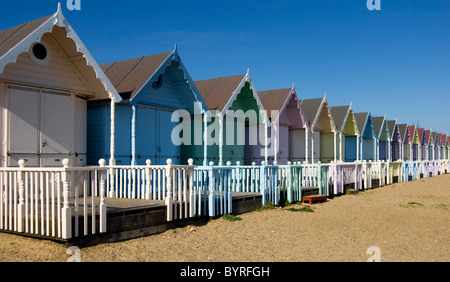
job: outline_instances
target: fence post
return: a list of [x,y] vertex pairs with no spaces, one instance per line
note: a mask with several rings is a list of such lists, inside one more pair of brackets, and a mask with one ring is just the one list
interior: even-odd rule
[[237,161],[236,164],[236,173],[235,178],[236,188],[236,192],[241,192],[241,188],[240,173],[241,168],[240,167],[240,161]]
[[266,184],[267,186],[266,179],[267,181],[266,173],[265,162],[263,161],[261,161],[260,176],[260,191],[262,195],[262,204],[263,206],[266,205],[267,200],[266,189]]
[[152,198],[151,187],[151,170],[150,168],[151,164],[151,160],[149,159],[146,160],[145,176],[146,182],[145,187],[146,191],[145,195],[145,199],[149,200]]
[[61,177],[63,185],[63,197],[62,220],[62,238],[65,239],[70,239],[72,236],[72,222],[71,209],[69,205],[69,190],[70,174],[71,173],[66,170],[69,166],[69,159],[63,159],[62,163],[65,169],[61,172]]
[[[106,214],[107,207],[105,203],[105,182],[108,171],[103,171],[103,169],[100,173],[100,204],[99,208],[100,216],[100,233],[102,233],[106,232],[107,228]],[[104,168],[106,163],[105,159],[100,159],[99,162],[100,167]]]
[[109,197],[114,198],[116,197],[115,188],[115,179],[116,169],[115,169],[112,164],[108,171],[109,177],[109,181],[110,185],[109,190]]
[[[293,177],[292,168],[292,164],[289,160],[287,163],[286,177],[287,183],[286,199],[283,200],[286,201],[286,200],[290,203],[294,202],[293,201]],[[297,186],[296,187],[297,189]]]
[[188,161],[189,166],[188,170],[189,186],[189,215],[190,217],[194,217],[195,213],[195,198],[193,189],[194,179],[194,167],[195,169],[194,162],[194,161],[191,157]]
[[[18,171],[19,199],[19,203],[17,209],[17,214],[18,218],[17,223],[18,232],[24,232],[24,215],[25,211],[24,196],[25,187],[24,186],[24,171],[20,170]],[[21,170],[25,167],[25,162],[22,158],[18,163]]]
[[167,221],[172,221],[173,217],[173,209],[172,190],[172,160],[167,158],[166,163],[167,164],[165,168],[166,172],[166,188],[167,192],[165,200],[165,202],[167,209]]
[[279,195],[278,176],[278,165],[277,161],[274,161],[273,164],[274,168],[271,169],[271,178],[272,182],[271,183],[273,199],[274,199],[274,204],[277,205],[279,204]]
[[229,161],[228,160],[227,165],[229,168],[226,172],[228,183],[224,185],[226,185],[227,193],[226,192],[227,198],[227,206],[225,214],[226,213],[231,214],[232,212],[232,202],[231,183],[231,179],[232,173],[231,162]]
[[322,186],[322,182],[321,167],[321,163],[319,160],[317,163],[317,187],[318,185],[320,195],[324,195],[322,189],[323,191]]
[[214,166],[213,168],[214,164],[215,163],[211,162],[208,164],[210,165],[209,170],[209,195],[208,200],[209,204],[208,206],[209,212],[209,216],[213,217],[214,216],[215,216],[215,191],[215,183]]
[[258,185],[257,179],[260,177],[255,173],[256,169],[257,171],[256,162],[252,162],[250,171],[247,172],[247,177],[251,176],[250,177],[250,187],[247,186],[246,189],[246,191],[249,191],[249,188],[251,192],[254,192],[258,189],[254,187]]

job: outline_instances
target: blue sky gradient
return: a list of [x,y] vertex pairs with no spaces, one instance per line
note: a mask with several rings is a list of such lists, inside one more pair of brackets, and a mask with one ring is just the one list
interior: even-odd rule
[[[369,11],[366,6],[366,0],[305,0],[253,1],[249,0],[207,1],[97,1],[81,0],[81,11],[68,11],[65,0],[61,2],[64,14],[88,49],[99,64],[173,50],[176,43],[180,55],[193,79],[197,80],[245,73],[249,67],[251,77],[257,90],[264,90],[291,87],[294,82],[300,99],[323,97],[326,91],[330,106],[352,105],[355,112],[370,112],[375,116],[386,115],[388,119],[397,119],[399,123],[408,123],[443,133],[450,133],[449,107],[450,103],[450,0],[381,0],[381,11]],[[49,0],[39,1],[20,0],[3,2],[0,12],[0,30],[56,12],[58,1]]]

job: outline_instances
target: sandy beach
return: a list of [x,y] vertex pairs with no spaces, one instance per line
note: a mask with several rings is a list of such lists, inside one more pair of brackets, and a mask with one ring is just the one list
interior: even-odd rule
[[[188,226],[145,237],[120,242],[97,245],[80,249],[76,257],[83,262],[364,262],[374,259],[384,262],[450,262],[450,174],[404,183],[399,183],[361,192],[357,195],[346,195],[335,197],[324,203],[310,205],[306,204],[296,204],[281,208],[274,208],[238,215],[240,220],[230,221],[223,218],[212,219],[202,226]],[[74,253],[68,252],[68,246],[53,242],[3,233],[0,233],[0,262],[64,262],[74,258]]]

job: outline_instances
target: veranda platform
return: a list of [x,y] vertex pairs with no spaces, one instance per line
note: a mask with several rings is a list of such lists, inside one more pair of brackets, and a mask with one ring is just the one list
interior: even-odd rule
[[[1,230],[0,232],[11,233],[31,237],[55,241],[69,245],[86,246],[126,240],[159,233],[175,228],[191,225],[203,225],[209,220],[209,216],[199,216],[188,218],[183,218],[188,209],[185,202],[174,204],[173,212],[177,215],[175,220],[171,221],[167,221],[167,208],[164,201],[160,200],[131,199],[123,198],[105,198],[105,203],[107,207],[107,232],[88,235],[83,234],[91,234],[93,229],[97,230],[100,223],[99,218],[98,211],[93,216],[91,207],[93,203],[97,206],[100,200],[98,197],[87,197],[86,203],[79,201],[76,206],[72,198],[70,205],[72,212],[72,239],[66,240],[49,236],[37,235],[29,233],[22,233],[5,230]],[[262,203],[262,197],[260,193],[237,193],[232,193],[232,214],[239,214],[253,211],[260,207]],[[202,201],[200,205],[203,214],[207,215],[207,208],[209,206]],[[41,230],[41,217],[37,217],[35,229]],[[48,217],[52,217],[51,212]]]

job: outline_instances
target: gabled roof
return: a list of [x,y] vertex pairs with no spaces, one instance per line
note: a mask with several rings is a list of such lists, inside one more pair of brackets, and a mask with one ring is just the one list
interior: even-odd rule
[[387,123],[390,135],[392,136],[394,135],[394,131],[397,124],[397,121],[395,120],[388,120]]
[[420,144],[423,145],[425,144],[424,139],[424,129],[422,128],[417,128],[417,131]]
[[273,110],[277,110],[281,112],[285,106],[287,102],[289,97],[291,97],[292,89],[293,88],[287,88],[283,89],[278,89],[272,90],[258,91],[258,95],[262,103],[264,108],[268,113],[268,117],[271,118],[271,111]]
[[331,114],[336,125],[337,130],[340,132],[344,131],[345,124],[350,113],[351,108],[350,104],[346,106],[336,106],[330,107]]
[[381,134],[381,130],[382,130],[385,119],[385,116],[380,116],[382,117],[372,117],[372,120],[377,138],[379,139]]
[[317,126],[324,126],[319,124],[319,119],[324,109],[328,112],[328,116],[330,124],[330,132],[336,131],[336,126],[330,111],[327,100],[326,95],[322,98],[318,98],[308,99],[301,100],[300,103],[307,119],[310,124],[310,129],[315,130]]
[[207,106],[211,110],[217,110],[224,114],[233,104],[241,90],[248,83],[254,99],[255,99],[258,106],[262,112],[263,117],[268,123],[269,119],[268,116],[256,91],[249,75],[249,69],[246,74],[200,80],[194,82],[200,94],[204,100]]
[[447,139],[447,135],[445,134],[441,134],[441,139],[440,143],[441,147],[445,147],[445,140]]
[[426,145],[429,145],[430,143],[430,136],[431,132],[430,130],[426,130],[425,129],[424,134],[426,141]]
[[437,132],[431,132],[430,145],[431,146],[435,146],[437,136]]
[[[56,13],[48,16],[44,17],[10,28],[6,30],[0,31],[0,74],[4,72],[6,66],[11,63],[15,63],[19,55],[24,52],[28,52],[33,44],[40,41],[43,35],[47,33],[57,32],[62,33],[58,28],[65,30],[65,34],[60,37],[65,42],[59,42],[60,45],[67,46],[67,39],[71,39],[76,48],[72,48],[70,54],[67,54],[73,65],[83,77],[87,81],[94,83],[99,92],[104,91],[109,98],[114,98],[116,102],[122,101],[116,90],[82,42],[62,13],[60,2]],[[90,76],[93,69],[96,77],[94,79]],[[65,48],[66,54],[70,49]]]
[[200,94],[203,98],[209,109],[213,109],[223,111],[230,99],[232,94],[237,91],[245,77],[245,73],[244,74],[231,76],[214,78],[210,79],[195,81],[195,84]]
[[363,134],[364,129],[369,116],[369,113],[367,112],[363,112],[365,113],[354,113],[355,121],[359,130],[360,136],[364,135]]
[[293,84],[292,88],[276,89],[272,90],[258,91],[258,95],[269,118],[272,118],[272,110],[276,110],[280,112],[276,120],[271,122],[274,123],[280,122],[280,117],[281,119],[283,113],[286,113],[289,117],[295,124],[292,125],[293,128],[305,128],[309,129],[309,125],[307,121],[306,117],[298,99],[295,91],[295,87]]
[[408,125],[406,124],[400,124],[398,125],[401,137],[403,143],[405,143],[406,137],[408,132],[407,129]]
[[159,54],[144,56],[136,58],[102,64],[101,67],[119,93],[120,94],[129,96],[125,99],[132,99],[164,63],[173,52],[167,52]]
[[119,61],[109,63],[100,65],[113,84],[123,99],[135,100],[139,101],[139,95],[147,88],[153,84],[160,82],[160,77],[173,63],[177,63],[177,69],[181,70],[181,74],[176,77],[172,77],[174,86],[179,90],[183,90],[183,93],[193,93],[189,100],[202,103],[202,109],[197,109],[200,111],[208,111],[206,104],[197,89],[186,68],[182,62],[176,48],[172,51],[150,55]]

